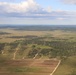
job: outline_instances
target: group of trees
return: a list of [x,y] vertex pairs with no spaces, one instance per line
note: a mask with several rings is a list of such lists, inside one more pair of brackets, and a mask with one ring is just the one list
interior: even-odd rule
[[3,35],[10,34],[12,33],[5,32],[1,32],[0,30],[0,35]]
[[5,43],[0,43],[0,53],[1,55],[3,48],[4,50],[5,44]]
[[[54,41],[48,41],[40,40],[43,38],[36,38],[38,37],[26,40],[16,41],[12,43],[0,43],[0,52],[1,54],[2,49],[3,51],[5,46],[9,46],[11,48],[7,51],[12,52],[16,51],[14,50],[18,47],[19,43],[21,46],[19,50],[19,53],[20,55],[23,50],[26,50],[27,45],[32,44],[33,46],[32,45],[32,49],[29,51],[28,56],[29,57],[34,57],[37,53],[42,56],[43,55],[44,56],[48,56],[49,54],[50,59],[52,57],[56,58],[57,57],[63,58],[64,57],[68,57],[74,55],[76,55],[76,42],[71,42],[67,41],[63,40],[65,41],[58,41],[60,40],[56,41],[52,40]],[[34,44],[38,45],[52,47],[50,49],[48,48],[46,49],[36,48],[35,45],[33,45]]]
[[29,41],[24,41],[28,44],[32,44],[45,45],[51,47],[52,47],[52,51],[51,49],[49,50],[42,50],[41,53],[45,55],[46,55],[46,52],[48,54],[49,53],[54,57],[60,56],[62,59],[62,57],[66,57],[74,55],[76,55],[76,42],[72,42],[62,41],[52,41],[50,42],[46,41],[32,40],[27,40]]

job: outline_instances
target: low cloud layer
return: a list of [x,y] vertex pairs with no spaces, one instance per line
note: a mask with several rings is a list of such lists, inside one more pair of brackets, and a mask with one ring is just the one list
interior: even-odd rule
[[[76,13],[75,15],[76,12],[62,11],[63,10],[57,11],[51,11],[51,8],[50,7],[46,9],[42,7],[38,4],[34,1],[36,0],[26,0],[24,1],[20,2],[22,3],[12,3],[4,2],[0,2],[0,11],[1,9],[0,13],[0,17],[11,17],[24,18],[31,18],[44,19],[42,18],[47,19],[55,19],[62,20],[70,18],[76,18]],[[65,0],[67,1],[65,2],[69,2],[69,0]],[[76,2],[75,0],[72,1],[75,1]],[[71,1],[73,0],[70,0]]]

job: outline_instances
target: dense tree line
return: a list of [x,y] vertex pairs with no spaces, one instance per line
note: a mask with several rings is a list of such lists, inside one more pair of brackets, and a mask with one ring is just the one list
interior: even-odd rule
[[20,43],[20,48],[18,52],[19,54],[23,54],[20,52],[22,52],[27,49],[27,45],[31,44],[35,44],[38,45],[52,47],[49,49],[50,48],[46,49],[36,48],[35,45],[33,45],[31,50],[29,51],[28,55],[29,57],[33,57],[38,53],[40,54],[38,55],[48,56],[49,55],[50,59],[52,57],[56,58],[54,57],[61,57],[59,58],[67,57],[71,56],[76,55],[76,42],[71,42],[67,41],[63,40],[65,41],[58,41],[60,40],[56,41],[52,40],[54,41],[47,41],[41,40],[42,38],[43,37],[39,38],[35,37],[37,38],[27,39],[29,40],[24,40],[16,41],[12,43],[0,43],[0,51],[1,53],[2,49],[3,51],[5,46],[9,46],[8,52],[9,51],[10,52],[14,52],[15,50],[18,46]]
[[5,46],[5,43],[0,43],[0,55]]
[[51,53],[51,56],[56,57],[58,56],[62,58],[62,57],[66,57],[74,55],[76,55],[76,42],[72,42],[62,41],[52,41],[50,42],[46,41],[32,40],[28,40],[27,42],[25,41],[27,44],[32,44],[32,43],[40,45],[44,45],[47,46],[52,47],[52,51],[51,49],[50,52],[47,50],[42,50],[41,53],[45,55],[49,53]]
[[0,32],[0,35],[10,34],[12,33],[4,32]]

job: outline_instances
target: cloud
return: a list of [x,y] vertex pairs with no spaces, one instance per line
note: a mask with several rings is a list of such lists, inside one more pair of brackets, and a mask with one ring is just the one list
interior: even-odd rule
[[46,10],[46,11],[50,13],[52,10],[52,9],[49,5]]
[[27,0],[25,1],[24,1],[20,3],[12,3],[4,2],[0,2],[0,8],[3,12],[4,11],[8,13],[15,12],[21,13],[28,12],[34,12],[35,11],[36,12],[42,9],[40,7],[39,5],[40,4],[38,4],[33,0]]
[[63,2],[69,4],[75,4],[76,6],[76,0],[60,0]]
[[0,13],[0,17],[10,17],[23,18],[30,18],[43,19],[52,19],[50,20],[54,19],[63,20],[70,18],[76,18],[76,13],[72,12],[59,10],[54,11],[50,10],[53,9],[51,7],[47,7],[47,9],[42,7],[37,3],[36,4],[35,0],[26,0],[24,1],[23,1],[19,3],[12,3],[4,2],[0,2],[0,11],[1,9]]

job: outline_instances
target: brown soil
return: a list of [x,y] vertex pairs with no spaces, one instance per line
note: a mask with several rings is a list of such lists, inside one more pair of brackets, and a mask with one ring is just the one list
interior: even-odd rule
[[[0,67],[0,75],[50,75],[50,73],[54,70],[57,65],[59,61],[57,60],[51,60],[37,59],[27,59],[23,60],[10,60],[3,63],[7,66],[4,66],[4,65]],[[10,72],[6,70],[7,71],[3,70],[1,70],[3,69],[1,68],[6,69],[6,67],[12,67],[10,68],[19,67],[33,67],[40,68],[40,70],[39,71],[34,73],[35,72],[21,72],[17,73],[19,72],[10,73]],[[4,67],[5,68],[3,68],[3,67]]]

